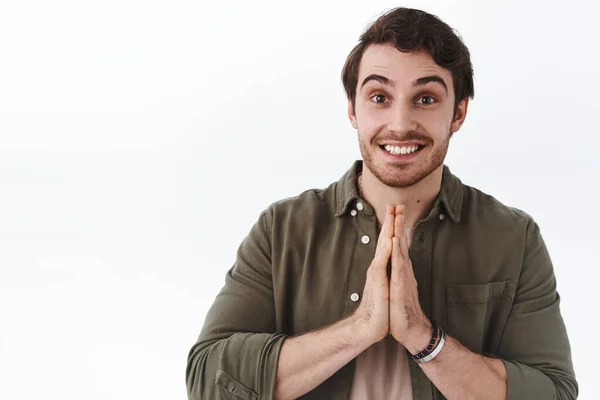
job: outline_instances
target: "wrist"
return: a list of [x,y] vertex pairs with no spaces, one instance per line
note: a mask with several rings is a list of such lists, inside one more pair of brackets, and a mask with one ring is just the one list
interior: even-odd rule
[[351,319],[351,325],[354,335],[365,349],[374,344],[380,341],[387,336],[390,331],[388,324],[384,329],[384,324],[381,324],[371,318],[366,318],[361,314],[354,314]]
[[352,332],[353,336],[357,341],[357,343],[361,348],[366,349],[381,339],[374,336],[373,334],[372,321],[367,320],[361,316],[353,315],[348,319],[348,327]]
[[[430,344],[432,338],[433,330],[433,326],[429,320],[427,320],[417,327],[408,335],[408,339],[406,341],[403,345],[411,354],[417,354],[427,348]],[[441,339],[438,337],[435,344]]]

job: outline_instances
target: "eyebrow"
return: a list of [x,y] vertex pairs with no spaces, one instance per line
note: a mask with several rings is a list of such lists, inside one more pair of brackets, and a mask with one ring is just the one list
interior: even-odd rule
[[[448,89],[447,85],[444,80],[440,76],[436,75],[432,75],[419,78],[413,82],[413,87],[422,86],[427,84],[431,82],[436,82],[440,84],[445,90],[448,94]],[[361,85],[361,89],[370,81],[376,81],[384,85],[391,87],[395,87],[395,83],[386,77],[379,75],[375,74],[371,74],[364,79]]]
[[370,81],[374,80],[384,85],[392,87],[396,87],[395,86],[394,82],[383,76],[375,74],[371,74],[366,77],[363,81],[361,85],[361,89]]
[[448,89],[447,85],[444,80],[440,76],[436,75],[430,75],[432,76],[428,76],[417,79],[413,84],[413,87],[421,86],[431,82],[436,82],[443,86],[445,90],[446,94],[448,94]]

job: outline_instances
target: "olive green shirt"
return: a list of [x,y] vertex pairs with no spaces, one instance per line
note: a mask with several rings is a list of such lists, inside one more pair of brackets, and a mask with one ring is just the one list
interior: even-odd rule
[[[362,161],[356,161],[348,172],[337,182],[324,189],[306,191],[298,196],[275,202],[263,212],[239,247],[236,261],[225,277],[225,284],[208,312],[198,340],[189,353],[186,377],[189,398],[209,400],[241,399],[248,400],[273,400],[278,359],[283,341],[287,337],[326,327],[350,315],[359,306],[368,268],[374,256],[379,229],[374,209],[357,195],[356,178],[362,170]],[[565,325],[561,316],[553,266],[537,225],[528,214],[502,204],[492,197],[464,184],[444,166],[441,189],[428,216],[415,225],[410,254],[418,287],[421,306],[428,318],[437,322],[453,337],[473,352],[502,359],[507,367],[508,399],[576,399],[578,392]],[[349,397],[355,365],[354,359],[316,388],[300,398],[341,400]],[[420,400],[444,398],[419,367],[411,360],[410,367],[413,397]]]

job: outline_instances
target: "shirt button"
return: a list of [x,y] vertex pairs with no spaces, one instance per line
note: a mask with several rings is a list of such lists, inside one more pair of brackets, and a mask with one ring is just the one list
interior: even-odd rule
[[363,236],[362,236],[361,240],[363,244],[367,244],[371,241],[370,240],[369,236],[365,235]]
[[358,293],[352,293],[350,297],[350,298],[353,302],[357,302],[359,300],[359,296]]
[[445,213],[444,215],[443,213],[439,215],[439,219],[442,220],[446,219],[445,218]]
[[364,208],[363,204],[360,202],[359,201],[356,205],[356,208],[360,211],[362,211]]
[[355,210],[351,210],[350,214],[352,215],[350,216],[355,216],[357,215],[357,211]]

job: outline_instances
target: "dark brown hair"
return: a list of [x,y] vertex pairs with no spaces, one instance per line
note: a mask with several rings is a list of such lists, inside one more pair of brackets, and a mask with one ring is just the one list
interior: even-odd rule
[[359,42],[348,56],[342,71],[342,81],[348,98],[351,102],[354,110],[359,69],[362,56],[367,47],[372,44],[390,43],[400,51],[405,52],[413,52],[426,51],[431,55],[435,63],[452,72],[455,95],[454,112],[456,112],[459,102],[468,97],[474,98],[473,68],[471,63],[469,50],[451,27],[437,17],[421,10],[406,8],[395,8],[383,14],[360,36]]

